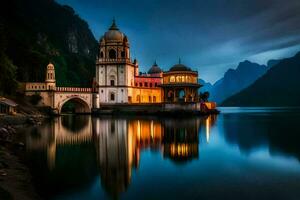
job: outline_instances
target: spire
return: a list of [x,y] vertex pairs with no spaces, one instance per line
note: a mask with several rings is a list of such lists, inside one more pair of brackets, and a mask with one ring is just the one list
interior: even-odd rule
[[157,66],[157,63],[155,59],[153,66]]
[[114,16],[111,27],[110,26],[109,30],[119,30],[116,24],[116,21]]
[[181,58],[179,56],[179,60],[178,63],[181,64]]

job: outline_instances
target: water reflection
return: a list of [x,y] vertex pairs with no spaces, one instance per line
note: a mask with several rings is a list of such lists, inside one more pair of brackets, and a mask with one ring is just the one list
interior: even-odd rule
[[289,114],[284,109],[284,112],[277,107],[274,111],[270,109],[258,112],[256,109],[251,110],[251,113],[229,113],[222,116],[226,123],[223,124],[224,128],[224,136],[227,143],[232,144],[237,144],[241,152],[245,154],[249,154],[258,149],[268,147],[270,154],[275,155],[282,155],[282,154],[295,156],[300,161],[300,147],[299,143],[300,139],[300,128],[299,124],[300,116],[300,112],[291,112],[292,109],[288,110]]
[[[139,118],[93,118],[85,116],[79,116],[75,117],[71,115],[55,118],[52,122],[31,131],[26,138],[27,149],[30,153],[37,151],[46,152],[48,170],[51,172],[64,169],[56,169],[59,167],[66,168],[66,166],[57,166],[55,162],[59,162],[57,157],[59,148],[61,154],[67,153],[69,147],[85,144],[89,144],[95,148],[96,154],[95,158],[100,175],[102,187],[112,196],[116,196],[120,193],[125,191],[130,183],[132,175],[132,170],[137,169],[139,166],[141,152],[148,149],[161,152],[162,157],[170,160],[174,163],[185,163],[190,160],[197,159],[199,155],[199,135],[201,127],[205,128],[205,141],[209,142],[210,132],[210,127],[215,123],[215,116],[200,118],[177,119]],[[77,165],[72,162],[66,165]],[[85,170],[80,168],[77,170]]]

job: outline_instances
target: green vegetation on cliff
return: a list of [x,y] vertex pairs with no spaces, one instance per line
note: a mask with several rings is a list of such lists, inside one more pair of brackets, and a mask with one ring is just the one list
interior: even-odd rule
[[10,0],[1,5],[0,16],[0,20],[1,30],[0,34],[1,38],[0,63],[0,81],[1,79],[0,92],[8,93],[15,87],[8,87],[15,85],[15,79],[19,81],[43,81],[45,69],[49,61],[54,62],[56,69],[57,85],[74,86],[86,86],[90,85],[94,75],[95,61],[97,50],[97,42],[89,28],[87,23],[78,16],[71,7],[59,5],[53,0]]

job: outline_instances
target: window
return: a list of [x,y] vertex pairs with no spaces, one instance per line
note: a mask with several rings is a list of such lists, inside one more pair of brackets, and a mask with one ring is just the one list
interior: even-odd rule
[[115,95],[116,94],[112,93],[110,95],[110,100],[113,101],[115,100]]
[[142,87],[142,83],[140,81],[139,86]]
[[121,92],[123,92],[123,89],[121,89]]
[[149,98],[149,102],[152,102],[152,99],[150,95]]
[[116,51],[113,49],[112,48],[109,52],[109,58],[112,59],[116,59]]
[[101,93],[103,93],[103,90],[101,90]]
[[155,83],[155,87],[157,87],[157,83]]
[[148,87],[148,82],[143,83],[145,84],[145,87]]
[[110,80],[110,85],[112,86],[116,85],[115,84],[114,80]]
[[153,96],[153,101],[155,104],[156,100],[156,96]]
[[175,77],[173,76],[171,76],[169,81],[171,82],[175,82]]
[[135,83],[136,88],[138,85],[138,83]]
[[115,77],[116,76],[112,75],[110,77],[110,84],[111,86],[115,86]]
[[150,83],[150,87],[152,87],[152,83]]
[[100,54],[100,58],[103,58],[104,56],[103,52],[101,50]]
[[140,102],[140,95],[137,95],[136,101],[139,102]]

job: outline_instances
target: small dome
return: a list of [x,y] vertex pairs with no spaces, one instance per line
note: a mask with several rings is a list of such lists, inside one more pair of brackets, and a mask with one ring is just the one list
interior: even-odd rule
[[173,67],[171,67],[169,71],[192,71],[191,68],[188,67],[182,64],[178,64],[174,65]]
[[47,66],[47,69],[54,69],[54,65],[50,62]]
[[151,68],[149,69],[148,74],[157,74],[162,72],[161,68],[158,66],[156,62],[155,62]]
[[117,26],[115,22],[115,20],[113,20],[113,22],[111,26],[108,31],[104,34],[104,38],[106,42],[113,41],[122,42],[125,36],[122,32],[120,32],[118,27]]
[[171,67],[169,71],[192,71],[191,68],[188,67],[182,64],[181,65],[181,60],[179,57],[179,63]]

